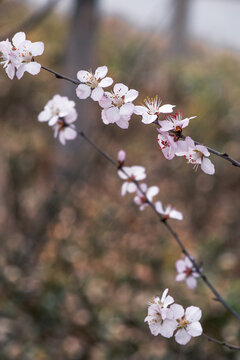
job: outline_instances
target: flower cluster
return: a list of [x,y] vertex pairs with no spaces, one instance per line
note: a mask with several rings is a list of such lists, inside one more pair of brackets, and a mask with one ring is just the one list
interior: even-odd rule
[[182,345],[186,345],[190,341],[191,337],[196,337],[202,335],[202,327],[199,321],[202,315],[200,308],[193,306],[188,307],[185,311],[181,305],[174,303],[174,298],[167,294],[169,289],[165,289],[161,297],[156,296],[153,301],[149,303],[148,314],[145,319],[145,323],[147,321],[151,332],[154,336],[161,335],[164,337],[169,338],[174,335],[176,342]]
[[16,71],[16,75],[18,79],[21,79],[25,71],[29,72],[30,74],[35,75],[39,73],[41,68],[41,65],[35,61],[34,57],[42,54],[44,50],[44,46],[43,42],[33,42],[26,40],[26,36],[24,32],[19,32],[14,35],[11,43],[8,39],[5,41],[0,41],[0,47],[1,63],[5,69],[7,74],[10,79],[13,79]]
[[157,129],[159,134],[157,139],[158,141],[159,147],[162,151],[166,159],[170,160],[177,156],[184,156],[187,162],[188,163],[193,164],[196,171],[200,164],[202,170],[207,174],[212,175],[216,172],[213,163],[207,158],[211,155],[208,150],[205,146],[201,145],[196,145],[195,143],[189,136],[184,139],[182,136],[182,129],[188,126],[190,120],[196,117],[193,117],[182,119],[182,114],[179,112],[174,115],[167,115],[166,119],[157,121],[161,128]]
[[176,269],[178,273],[175,280],[178,281],[186,281],[187,286],[191,289],[192,289],[196,288],[197,284],[197,280],[195,279],[199,278],[200,275],[199,274],[196,270],[193,264],[190,259],[186,256],[184,260],[181,259],[176,262]]
[[59,137],[60,142],[65,146],[66,140],[74,140],[77,136],[77,131],[75,125],[72,123],[75,122],[77,118],[77,113],[75,107],[75,102],[70,100],[66,97],[60,95],[56,95],[50,100],[49,100],[45,106],[43,111],[39,114],[38,119],[41,122],[48,122],[49,126],[53,127],[54,133],[54,137]]
[[[146,179],[146,171],[144,167],[140,166],[132,166],[130,167],[124,166],[126,155],[125,151],[120,150],[118,154],[118,159],[119,167],[118,174],[120,178],[124,181],[121,188],[121,195],[123,196],[127,193],[135,193],[134,201],[139,207],[141,211],[145,209],[152,201],[154,196],[156,196],[159,192],[159,187],[155,186],[148,187],[147,184],[143,183],[139,184],[139,181]],[[163,220],[166,220],[170,218],[180,220],[184,219],[182,213],[176,210],[169,204],[164,211],[161,201],[157,201],[154,206],[156,211],[161,215]]]

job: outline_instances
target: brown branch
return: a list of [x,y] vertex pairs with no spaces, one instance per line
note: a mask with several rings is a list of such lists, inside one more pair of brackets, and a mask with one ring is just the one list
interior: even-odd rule
[[228,343],[224,341],[219,340],[209,336],[207,334],[203,333],[203,335],[208,341],[213,342],[226,347],[232,350],[236,350],[240,351],[240,346],[235,345]]
[[[223,306],[234,316],[240,321],[240,315],[233,309],[228,305],[208,279],[206,275],[202,273],[201,269],[192,257],[185,247],[177,233],[173,229],[166,219],[162,215],[158,213],[153,203],[148,200],[145,193],[142,190],[138,181],[132,180],[124,170],[125,169],[121,168],[120,169],[131,181],[135,183],[138,189],[145,197],[146,201],[170,233],[177,243],[183,252],[188,258],[194,266],[195,270],[200,276],[204,282],[206,284],[216,297],[217,300],[222,303]],[[107,160],[112,163],[112,165],[119,169],[119,165],[112,157],[100,148],[82,131],[78,131],[79,136],[80,136],[92,146],[98,152]],[[75,84],[79,84],[79,81],[67,77],[52,70],[42,66],[43,69],[53,74],[58,78],[67,80]]]

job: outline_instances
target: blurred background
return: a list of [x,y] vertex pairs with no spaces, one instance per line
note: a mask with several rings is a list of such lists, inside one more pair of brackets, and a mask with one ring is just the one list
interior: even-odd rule
[[[141,165],[147,168],[147,184],[160,186],[159,198],[166,204],[171,203],[184,214],[184,222],[171,222],[189,250],[203,266],[210,279],[223,296],[236,311],[240,312],[239,247],[240,171],[229,163],[210,155],[216,167],[216,175],[210,177],[199,170],[195,173],[180,157],[167,162],[158,149],[156,128],[141,123],[138,117],[133,117],[128,132],[113,125],[106,126],[101,122],[100,109],[90,99],[82,101],[76,98],[74,86],[43,71],[36,78],[26,73],[21,81],[9,80],[2,68],[0,74],[0,116],[1,122],[0,147],[0,359],[4,360],[151,359],[169,360],[186,359],[207,360],[240,359],[240,354],[208,342],[203,338],[194,339],[185,347],[178,346],[173,339],[152,336],[144,319],[147,312],[147,302],[168,287],[177,304],[200,306],[203,312],[202,325],[207,334],[236,344],[240,343],[239,324],[213,297],[202,281],[194,292],[188,289],[184,283],[175,283],[175,261],[184,256],[149,208],[142,213],[133,203],[131,195],[121,198],[120,192],[121,182],[112,166],[80,138],[61,147],[48,125],[38,123],[37,117],[47,101],[57,93],[68,96],[76,101],[79,114],[78,126],[87,132],[97,144],[116,158],[119,148],[127,151],[127,165]],[[81,69],[93,69],[104,64],[109,67],[109,76],[141,92],[135,104],[140,104],[146,96],[160,95],[164,103],[176,104],[185,117],[197,115],[185,132],[196,140],[240,159],[239,131],[240,95],[239,22],[240,2],[236,0],[120,0],[25,1],[1,0],[0,5],[0,40],[11,38],[16,31],[25,31],[31,41],[45,41],[45,52],[39,60],[41,64],[72,77]]]

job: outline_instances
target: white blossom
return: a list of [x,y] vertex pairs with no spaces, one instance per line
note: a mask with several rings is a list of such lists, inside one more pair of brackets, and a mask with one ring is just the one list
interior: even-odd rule
[[168,116],[167,116],[166,120],[162,120],[158,123],[160,124],[161,128],[160,130],[164,132],[173,130],[181,133],[183,128],[187,127],[189,123],[190,120],[196,117],[196,116],[191,117],[183,119],[182,118],[182,114],[179,112],[175,113],[177,114],[172,114]]
[[141,115],[142,117],[142,122],[146,124],[149,124],[154,122],[158,117],[160,113],[172,113],[174,105],[166,104],[165,105],[161,105],[161,101],[157,95],[155,98],[148,98],[144,101],[146,105],[139,106],[135,106],[134,113],[137,115]]
[[178,149],[178,141],[175,141],[175,138],[167,132],[163,132],[158,130],[159,132],[157,140],[159,145],[159,147],[162,151],[165,158],[169,160],[173,159]]
[[186,309],[184,312],[184,308],[180,305],[178,304],[174,304],[169,307],[171,308],[169,309],[173,311],[173,317],[177,322],[177,330],[175,334],[175,341],[181,345],[185,345],[190,341],[191,337],[196,337],[201,335],[203,331],[201,325],[199,321],[202,315],[201,309],[195,306],[191,306]]
[[171,205],[167,205],[167,206],[164,211],[162,204],[162,202],[161,201],[157,201],[155,204],[155,208],[158,213],[162,215],[164,219],[172,218],[173,219],[182,220],[183,218],[183,217],[182,213],[173,208]]
[[137,187],[133,180],[139,181],[145,179],[146,177],[145,168],[141,166],[133,166],[131,167],[122,167],[122,169],[119,169],[118,172],[119,177],[123,180],[125,180],[122,185],[121,191],[121,195],[124,196],[127,192],[130,193],[134,193],[137,189]]
[[13,79],[16,70],[16,75],[18,79],[21,79],[25,71],[29,72],[30,74],[35,75],[39,73],[41,68],[41,65],[35,61],[35,56],[42,55],[44,50],[44,46],[43,42],[33,42],[26,40],[26,36],[24,32],[17,32],[12,39],[12,44],[8,39],[0,42],[0,52],[2,59],[1,63],[5,69],[7,74],[11,80]]
[[188,257],[186,256],[184,260],[181,259],[176,262],[176,269],[178,273],[176,277],[176,281],[186,281],[187,286],[191,289],[192,289],[196,288],[197,284],[197,282],[196,278],[197,278],[200,276],[196,271],[192,263]]
[[138,91],[131,89],[129,90],[127,86],[123,84],[119,83],[115,84],[112,92],[105,92],[102,98],[99,102],[99,105],[103,108],[102,113],[102,118],[103,122],[107,125],[111,123],[116,123],[120,128],[127,129],[129,126],[129,121],[134,111],[134,106],[133,101],[138,97]]
[[54,138],[59,137],[60,142],[65,146],[66,140],[74,140],[77,136],[77,131],[75,125],[72,123],[75,122],[77,118],[77,113],[75,107],[75,102],[70,100],[66,97],[59,95],[55,95],[45,106],[43,111],[39,114],[38,119],[41,122],[48,122],[48,125],[53,127],[54,131]]
[[194,168],[197,169],[200,164],[202,170],[207,174],[212,175],[216,172],[214,166],[208,157],[210,156],[210,154],[208,150],[205,146],[201,145],[195,145],[194,141],[189,137],[185,137],[187,138],[183,141],[179,141],[178,144],[178,148],[176,154],[178,156],[184,156],[186,159],[188,163],[194,164]]
[[137,189],[136,195],[134,198],[134,202],[138,205],[140,210],[142,211],[143,210],[149,205],[147,201],[152,202],[153,197],[157,195],[159,192],[159,188],[156,186],[152,186],[148,188],[148,186],[147,185],[143,183],[144,184],[140,184],[140,189],[142,190]]
[[151,332],[154,336],[161,335],[167,338],[172,337],[174,332],[178,325],[177,321],[174,318],[174,314],[172,309],[167,306],[172,304],[175,300],[169,295],[167,295],[169,289],[165,289],[162,295],[162,297],[156,296],[153,301],[149,303],[148,311],[148,315],[146,317],[144,321],[149,323],[148,324]]
[[83,70],[78,71],[77,76],[77,78],[84,84],[81,84],[77,87],[76,92],[77,96],[81,99],[85,99],[91,96],[91,98],[95,101],[99,101],[102,97],[104,93],[104,92],[103,88],[108,87],[112,85],[113,81],[111,77],[106,77],[108,70],[107,66],[102,66],[97,68],[94,74],[92,72]]

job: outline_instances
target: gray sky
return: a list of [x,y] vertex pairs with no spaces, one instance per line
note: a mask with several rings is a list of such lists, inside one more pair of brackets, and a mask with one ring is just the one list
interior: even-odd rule
[[[240,11],[240,1],[236,0],[191,0],[190,14],[189,19],[189,29],[191,36],[195,38],[211,44],[215,44],[222,47],[231,49],[240,50],[240,41],[239,37],[240,31],[240,23],[239,19]],[[168,31],[170,27],[173,10],[173,0],[168,0],[99,0],[99,8],[101,16],[114,16],[119,17],[139,28],[151,28],[162,31]],[[43,5],[46,0],[25,0],[34,5]],[[68,7],[72,0],[61,0],[61,9]]]

